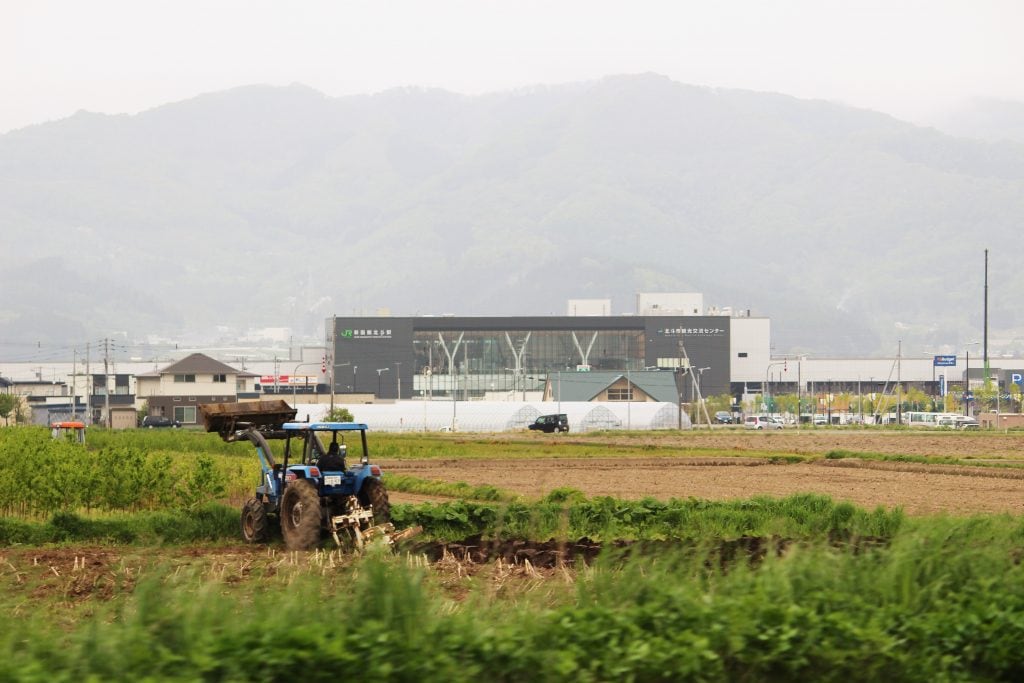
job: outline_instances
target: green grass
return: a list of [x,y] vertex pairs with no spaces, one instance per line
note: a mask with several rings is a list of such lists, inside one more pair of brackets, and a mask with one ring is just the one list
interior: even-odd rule
[[739,456],[753,458],[785,458],[792,462],[804,461],[808,457],[798,454],[786,454],[775,451],[744,450],[740,451],[688,447],[678,443],[662,444],[643,442],[653,437],[650,432],[618,432],[614,433],[590,433],[578,435],[526,435],[504,438],[485,435],[460,436],[424,434],[374,434],[370,453],[377,458],[416,459],[499,459],[522,460],[549,458],[672,457],[704,457],[727,458]]
[[493,583],[469,583],[453,600],[448,579],[413,558],[373,554],[344,567],[286,566],[241,584],[176,566],[152,571],[120,597],[80,615],[78,622],[58,624],[43,610],[0,623],[0,680],[335,681],[343,671],[367,681],[795,681],[1020,681],[1024,666],[1024,566],[1018,561],[1024,531],[1019,520],[1003,518],[931,519],[902,529],[889,545],[864,553],[823,544],[796,545],[781,555],[767,554],[760,563],[718,566],[714,556],[666,550],[655,556],[617,557],[612,553],[595,565],[539,584],[530,580],[517,589],[494,590]]
[[945,465],[1000,468],[1013,469],[1024,469],[1024,461],[1005,461],[979,460],[972,458],[961,458],[946,456],[927,456],[848,451],[849,450],[830,450],[823,457],[828,460],[851,459],[856,459],[881,462],[888,462],[911,463],[933,465]]
[[388,474],[385,478],[386,485],[389,491],[439,496],[475,501],[496,501],[507,502],[521,499],[520,495],[489,485],[472,486],[464,482],[449,482],[433,480],[427,480],[406,475]]

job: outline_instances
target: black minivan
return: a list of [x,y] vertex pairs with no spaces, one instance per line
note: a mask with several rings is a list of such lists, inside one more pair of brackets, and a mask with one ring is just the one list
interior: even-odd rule
[[553,414],[539,416],[534,422],[527,427],[531,430],[539,430],[546,433],[565,432],[569,432],[569,424],[566,414]]
[[164,416],[147,415],[144,418],[141,426],[145,428],[179,428],[182,426],[180,421],[171,419]]

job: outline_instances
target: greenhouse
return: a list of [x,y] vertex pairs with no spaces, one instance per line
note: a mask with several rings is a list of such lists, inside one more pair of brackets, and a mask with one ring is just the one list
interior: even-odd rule
[[[540,416],[555,413],[567,414],[571,432],[575,433],[603,430],[645,430],[691,428],[690,420],[685,414],[680,417],[677,405],[663,402],[560,402],[460,401],[420,401],[410,400],[391,403],[359,404],[335,403],[335,407],[349,409],[355,421],[366,423],[374,430],[393,432],[416,431],[502,432],[524,430]],[[330,410],[329,404],[299,404],[296,420],[319,421]]]

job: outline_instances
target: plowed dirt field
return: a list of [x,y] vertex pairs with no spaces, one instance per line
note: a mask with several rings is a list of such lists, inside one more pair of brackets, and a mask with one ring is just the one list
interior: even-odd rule
[[[606,495],[627,498],[700,498],[723,500],[761,495],[782,496],[798,493],[820,493],[865,507],[901,507],[909,514],[1024,513],[1024,470],[981,465],[1016,462],[1024,465],[1024,434],[872,432],[817,430],[765,433],[718,429],[709,433],[627,438],[605,437],[599,442],[604,448],[600,456],[517,459],[380,460],[386,471],[439,481],[463,481],[472,485],[488,484],[529,497],[539,497],[558,487],[573,487],[591,496]],[[832,450],[862,453],[959,458],[965,465],[883,462],[857,459],[819,460],[795,464],[772,463],[770,455],[822,456]],[[638,445],[649,445],[658,452],[654,457],[615,456],[616,445],[635,451]],[[545,445],[598,442],[570,435],[532,439]],[[419,502],[427,498],[393,493],[393,502]],[[526,437],[499,436],[495,440],[521,443]]]

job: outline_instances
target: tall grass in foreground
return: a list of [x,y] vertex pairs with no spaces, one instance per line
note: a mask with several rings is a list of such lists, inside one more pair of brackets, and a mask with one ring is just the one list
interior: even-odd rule
[[577,569],[574,589],[519,591],[510,600],[485,588],[452,602],[422,563],[402,557],[371,556],[336,574],[273,575],[235,587],[169,570],[142,582],[128,601],[112,604],[65,633],[41,619],[4,620],[0,626],[0,680],[334,681],[343,676],[369,681],[668,681],[975,681],[1022,680],[1024,668],[1024,570],[1016,557],[1022,542],[1020,523],[981,518],[937,521],[899,535],[890,546],[862,554],[818,545],[795,547],[781,557],[768,556],[755,568],[739,562],[724,572],[702,558],[668,552]]

